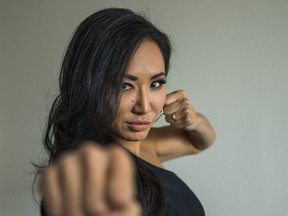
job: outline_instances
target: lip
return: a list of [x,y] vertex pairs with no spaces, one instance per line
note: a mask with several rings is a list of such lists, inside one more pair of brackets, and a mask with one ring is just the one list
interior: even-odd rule
[[147,121],[130,121],[132,122],[127,122],[129,128],[134,131],[136,132],[143,131],[148,130],[146,129],[150,128],[151,122]]

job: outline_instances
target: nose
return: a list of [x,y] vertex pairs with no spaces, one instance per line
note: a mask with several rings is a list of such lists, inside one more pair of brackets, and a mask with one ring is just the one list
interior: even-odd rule
[[151,111],[151,107],[150,100],[149,92],[148,92],[144,90],[140,90],[137,94],[136,97],[135,106],[133,107],[133,111],[135,114],[142,115],[149,113]]

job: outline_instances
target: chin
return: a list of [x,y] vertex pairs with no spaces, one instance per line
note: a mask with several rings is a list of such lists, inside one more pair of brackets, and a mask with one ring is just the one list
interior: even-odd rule
[[125,136],[125,140],[130,141],[134,141],[134,142],[138,141],[142,141],[143,140],[147,137],[148,133],[146,132],[133,132],[133,134],[128,134],[130,135]]

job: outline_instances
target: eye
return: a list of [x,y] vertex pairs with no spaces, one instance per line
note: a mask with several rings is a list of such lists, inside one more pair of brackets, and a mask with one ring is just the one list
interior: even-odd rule
[[159,88],[163,85],[167,83],[166,82],[165,80],[159,80],[157,81],[156,81],[151,84],[151,88]]
[[126,91],[131,89],[134,87],[129,83],[123,83],[122,86],[122,90]]

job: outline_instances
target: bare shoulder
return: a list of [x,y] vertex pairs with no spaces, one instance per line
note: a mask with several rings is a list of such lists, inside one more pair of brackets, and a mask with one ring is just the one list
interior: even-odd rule
[[184,131],[181,129],[177,129],[173,128],[170,126],[163,126],[165,127],[153,128],[151,129],[145,141],[145,142],[150,144],[150,148],[152,148],[159,159],[160,162],[164,162],[170,160],[183,156],[191,154],[196,154],[202,151],[198,149],[193,145],[191,143]]

